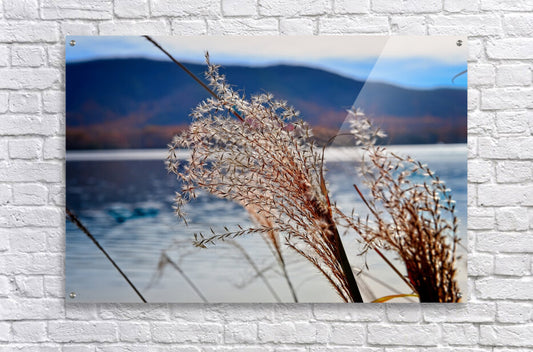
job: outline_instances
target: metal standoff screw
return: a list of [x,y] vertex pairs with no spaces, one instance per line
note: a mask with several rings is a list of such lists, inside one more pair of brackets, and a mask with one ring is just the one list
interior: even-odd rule
[[460,47],[461,45],[462,47],[463,41],[462,40],[457,40],[456,45]]
[[71,40],[69,44],[71,45],[69,46],[75,46],[76,45],[76,41],[75,40]]
[[76,293],[74,292],[70,292],[69,296],[72,300],[73,299],[76,297]]

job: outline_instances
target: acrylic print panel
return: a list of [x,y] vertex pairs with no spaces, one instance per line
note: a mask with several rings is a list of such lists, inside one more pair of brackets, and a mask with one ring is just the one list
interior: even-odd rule
[[[68,37],[66,41],[67,187],[66,300],[74,302],[321,302],[463,302],[466,296],[466,203],[467,199],[466,92],[466,38],[456,37],[206,37]],[[205,52],[209,53],[210,66],[206,65]]]

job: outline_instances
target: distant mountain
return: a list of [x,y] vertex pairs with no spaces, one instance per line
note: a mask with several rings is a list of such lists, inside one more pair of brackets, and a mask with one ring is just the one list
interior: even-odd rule
[[[141,59],[113,59],[67,64],[66,75],[67,149],[163,147],[169,142],[173,134],[186,127],[190,121],[189,114],[196,105],[208,96],[205,90],[173,63]],[[276,97],[286,100],[301,112],[301,117],[313,126],[319,139],[326,140],[336,132],[346,117],[346,112],[359,94],[359,106],[389,133],[391,143],[413,143],[466,142],[466,89],[456,89],[414,90],[383,83],[364,82],[340,76],[323,70],[298,66],[279,65],[265,67],[228,66],[221,69],[230,84],[248,96],[262,92],[271,92]],[[185,64],[191,71],[203,78],[204,65]]]

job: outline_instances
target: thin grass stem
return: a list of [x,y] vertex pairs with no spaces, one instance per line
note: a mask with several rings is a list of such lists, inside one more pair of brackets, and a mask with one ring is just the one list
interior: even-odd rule
[[66,206],[66,213],[70,221],[78,227],[81,231],[87,235],[97,247],[106,257],[117,270],[144,303],[147,303],[146,299],[142,295],[133,283],[121,269],[118,265],[96,239],[83,224],[75,214]]

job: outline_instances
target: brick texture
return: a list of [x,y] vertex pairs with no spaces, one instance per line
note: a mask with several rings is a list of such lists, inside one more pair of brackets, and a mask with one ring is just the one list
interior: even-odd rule
[[[0,0],[0,351],[188,351],[294,351],[299,352],[336,351],[389,352],[402,351],[524,351],[533,349],[533,85],[533,3],[529,0],[307,0],[301,1],[229,0]],[[65,304],[64,184],[64,35],[132,35],[143,34],[162,35],[243,35],[354,34],[469,35],[469,142],[468,303],[444,305],[345,305],[323,304],[285,305]]]

